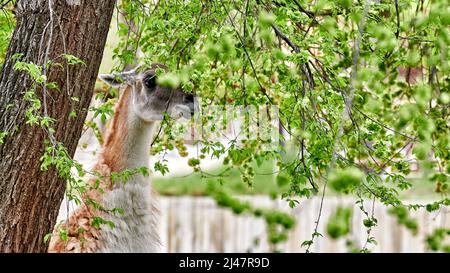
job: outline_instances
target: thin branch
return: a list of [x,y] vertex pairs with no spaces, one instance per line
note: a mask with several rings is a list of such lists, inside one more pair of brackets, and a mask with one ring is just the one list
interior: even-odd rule
[[225,10],[230,21],[242,46],[251,66],[252,70],[253,73],[262,93],[263,93],[270,103],[273,104],[273,101],[267,93],[261,83],[257,74],[256,69],[246,48],[244,42],[235,25],[233,20],[230,15],[228,10],[223,2],[223,0],[220,0],[221,3],[224,9]]
[[397,21],[397,27],[395,35],[396,35],[396,38],[399,38],[400,28],[400,16],[399,11],[398,0],[395,0],[396,17]]
[[284,41],[293,49],[295,53],[299,53],[300,52],[300,48],[294,43],[284,34],[283,34],[275,24],[272,24],[272,27],[275,32],[276,35]]
[[12,0],[8,0],[0,6],[0,9],[4,9],[11,1],[12,3]]
[[[49,24],[50,31],[45,52],[43,63],[43,75],[46,75],[47,71],[47,64],[49,56],[50,53],[49,53],[53,37],[54,19],[53,8],[53,4],[52,0],[49,0],[48,3],[49,12],[50,20],[48,26]],[[44,116],[49,118],[48,114],[47,99],[47,85],[45,82],[43,85],[43,102]],[[52,131],[48,130],[49,138],[52,144],[52,145],[56,146],[56,140],[54,136]]]
[[[203,12],[206,6],[202,5],[201,9],[196,19],[195,24],[194,30],[191,33],[193,34],[190,38],[178,53],[177,64],[177,69],[179,69],[182,57],[183,57],[184,53],[190,44],[191,45],[192,45],[191,42],[195,36],[193,35],[195,34],[201,30],[200,23]],[[175,48],[175,47],[179,40],[178,38],[170,52]]]
[[314,18],[315,17],[314,13],[305,9],[301,6],[297,0],[293,0],[293,1],[297,6],[299,10],[310,18]]
[[417,139],[413,137],[409,136],[394,129],[389,127],[381,122],[373,118],[372,118],[360,110],[359,108],[355,107],[353,109],[360,113],[362,115],[366,118],[376,123],[386,129],[392,132],[402,136],[412,141],[416,141]]
[[[341,115],[341,122],[339,126],[338,133],[333,147],[332,154],[331,162],[325,176],[325,178],[319,211],[313,235],[311,240],[313,243],[315,238],[318,231],[318,228],[322,213],[323,203],[324,197],[325,197],[329,174],[333,171],[337,158],[337,150],[339,145],[339,141],[343,135],[344,131],[343,129],[345,122],[349,116],[350,111],[351,113],[351,108],[355,91],[355,85],[358,67],[359,56],[360,52],[360,45],[362,41],[362,37],[364,30],[366,20],[371,0],[366,0],[364,7],[363,14],[362,18],[359,24],[359,30],[354,49],[352,60],[352,70],[349,89],[349,94],[344,101],[345,105]],[[312,243],[307,246],[306,252],[308,253]]]

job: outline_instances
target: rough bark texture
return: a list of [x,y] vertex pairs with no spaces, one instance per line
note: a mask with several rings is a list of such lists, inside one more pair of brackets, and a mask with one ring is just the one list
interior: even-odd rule
[[[26,124],[25,114],[28,104],[23,98],[24,93],[32,84],[26,73],[15,71],[12,56],[17,53],[24,54],[21,60],[35,63],[42,64],[42,55],[50,35],[49,24],[50,15],[49,0],[18,0],[16,10],[17,24],[9,46],[5,64],[0,76],[0,131],[9,133],[0,146],[0,252],[45,252],[47,247],[43,240],[44,236],[51,231],[55,223],[66,185],[65,181],[57,177],[55,168],[45,171],[40,170],[40,159],[44,151],[44,141],[49,135],[38,126]],[[64,53],[63,38],[66,46],[66,53],[74,55],[83,60],[87,65],[69,66],[68,81],[65,68],[52,67],[47,74],[49,82],[56,82],[60,90],[47,90],[48,115],[56,120],[54,126],[56,140],[63,143],[73,157],[81,133],[100,64],[114,7],[115,0],[51,0],[53,8],[54,27],[49,50],[49,58],[65,65],[64,59],[59,56]],[[69,113],[73,110],[77,112],[77,118],[69,118]],[[79,102],[72,101],[70,97],[79,97]],[[42,92],[39,95],[42,100]]]

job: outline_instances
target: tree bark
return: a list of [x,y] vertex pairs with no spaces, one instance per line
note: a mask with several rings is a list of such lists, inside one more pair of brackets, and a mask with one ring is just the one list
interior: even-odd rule
[[[45,252],[47,247],[43,239],[45,235],[51,232],[55,223],[67,183],[57,176],[57,171],[53,167],[46,171],[40,171],[40,157],[44,154],[45,142],[49,135],[39,126],[26,124],[25,112],[29,105],[24,99],[24,93],[30,88],[32,81],[25,73],[13,69],[15,61],[11,57],[17,53],[23,54],[21,60],[43,65],[43,54],[48,53],[48,59],[63,64],[64,68],[54,66],[47,71],[48,82],[56,82],[60,91],[47,89],[46,96],[48,115],[57,120],[52,126],[55,130],[54,135],[57,141],[62,143],[73,158],[91,99],[103,52],[115,3],[115,0],[18,0],[16,5],[16,28],[11,39],[5,62],[0,77],[0,131],[9,133],[0,146],[0,252]],[[73,55],[83,60],[87,65],[67,65],[61,55],[65,53]],[[76,118],[69,118],[70,111],[78,113]],[[45,48],[50,38],[50,46],[48,52]],[[43,100],[43,93],[38,90],[39,98]],[[78,103],[70,98],[79,97]],[[51,17],[54,24],[49,24]]]

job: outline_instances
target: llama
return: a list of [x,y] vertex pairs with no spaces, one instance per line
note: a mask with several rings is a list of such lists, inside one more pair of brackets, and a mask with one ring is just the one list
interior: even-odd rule
[[[139,174],[132,175],[126,183],[118,181],[112,182],[109,178],[111,173],[144,166],[148,166],[149,158],[148,148],[156,125],[163,119],[165,112],[173,118],[189,118],[194,110],[194,96],[183,92],[180,88],[173,89],[166,87],[159,86],[156,81],[156,68],[167,71],[167,67],[161,64],[153,63],[147,71],[139,73],[136,69],[116,75],[99,75],[100,79],[114,87],[125,86],[121,89],[119,99],[115,108],[115,114],[107,129],[105,141],[94,171],[100,173],[102,177],[107,177],[99,181],[98,177],[91,178],[87,183],[93,187],[82,196],[83,201],[94,200],[107,209],[119,208],[123,210],[122,214],[107,212],[86,202],[76,209],[64,223],[56,227],[49,245],[48,252],[158,252],[160,246],[157,228],[157,216],[158,212],[155,205],[155,194],[152,190],[149,178]],[[104,224],[93,227],[93,221],[99,217],[114,222],[114,227]],[[68,240],[62,240],[58,234],[60,227],[68,232]]]

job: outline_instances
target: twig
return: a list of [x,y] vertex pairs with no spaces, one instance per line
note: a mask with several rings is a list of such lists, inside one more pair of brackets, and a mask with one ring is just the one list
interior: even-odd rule
[[[367,16],[371,0],[366,0],[364,7],[363,15],[361,20],[359,24],[359,30],[354,49],[352,60],[352,71],[350,81],[349,92],[349,96],[344,99],[345,106],[342,112],[341,117],[341,121],[336,138],[332,152],[332,156],[330,164],[325,176],[325,178],[321,200],[318,217],[317,216],[316,225],[311,240],[313,243],[315,238],[318,231],[318,228],[322,213],[323,201],[325,196],[328,179],[329,175],[333,170],[337,159],[337,155],[338,143],[344,132],[343,128],[346,121],[351,111],[351,108],[355,91],[355,84],[357,75],[358,63],[360,51],[360,46]],[[306,252],[308,253],[312,243],[307,246]]]
[[399,11],[398,0],[395,0],[396,17],[397,21],[397,27],[395,35],[396,35],[396,38],[399,38],[400,28],[400,16]]
[[301,6],[297,0],[293,0],[293,1],[297,6],[301,12],[308,16],[309,18],[313,18],[315,17],[314,13],[305,9]]
[[275,32],[276,35],[284,41],[293,49],[295,53],[299,53],[300,52],[300,48],[294,43],[285,35],[283,34],[275,24],[272,24],[272,27]]
[[[365,251],[370,240],[371,240],[370,236],[372,231],[373,225],[369,225],[371,226],[367,229],[367,234],[366,241],[364,245],[362,250],[364,250]],[[370,217],[370,221],[372,221],[374,220],[375,206],[376,197],[374,195],[372,202],[372,208]],[[363,211],[366,216],[369,217],[368,213],[365,210]],[[363,208],[363,203],[361,205]],[[361,199],[363,202],[362,198]]]
[[[47,71],[47,64],[49,56],[49,53],[53,36],[54,20],[53,15],[54,17],[53,10],[53,4],[52,0],[48,1],[49,14],[50,18],[49,24],[48,24],[50,29],[49,36],[47,40],[47,44],[44,57],[43,64],[43,75],[46,75]],[[50,117],[48,116],[47,99],[47,85],[44,81],[43,88],[43,100],[44,116],[46,117]],[[48,130],[49,138],[52,144],[52,145],[56,146],[56,140],[54,136],[52,131]],[[44,32],[43,35],[45,34]]]
[[11,1],[12,3],[12,0],[8,0],[0,6],[0,9],[4,9]]
[[257,74],[256,69],[246,48],[244,44],[244,42],[235,25],[234,22],[231,17],[228,10],[223,2],[223,0],[220,0],[221,3],[226,12],[231,24],[232,24],[233,27],[240,42],[243,47],[245,54],[247,57],[251,66],[252,70],[253,73],[258,84],[260,88],[260,90],[265,96],[272,105],[273,103],[273,101],[267,93],[261,83]]
[[389,127],[381,122],[376,120],[377,119],[372,118],[360,110],[359,108],[355,107],[354,109],[366,118],[376,123],[384,128],[388,130],[404,137],[412,141],[416,141],[416,138],[409,136],[398,131],[394,129]]

